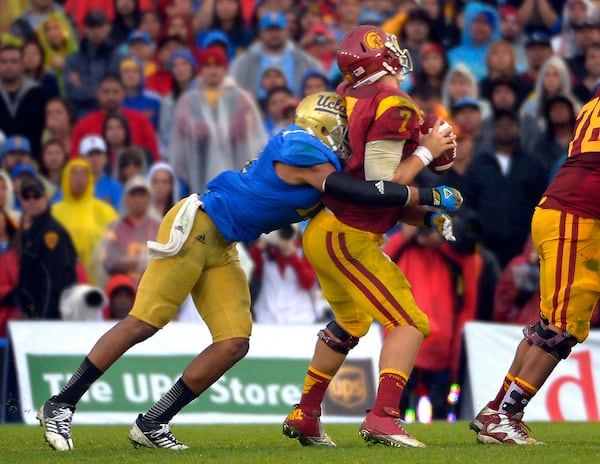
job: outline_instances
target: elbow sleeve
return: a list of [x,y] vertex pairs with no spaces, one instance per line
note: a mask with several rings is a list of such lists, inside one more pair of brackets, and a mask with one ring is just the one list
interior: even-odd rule
[[377,181],[362,181],[346,174],[336,172],[331,174],[325,179],[323,191],[328,194],[344,198],[358,204],[370,204],[380,206],[405,206],[409,203],[410,197],[410,192],[407,186],[381,180]]

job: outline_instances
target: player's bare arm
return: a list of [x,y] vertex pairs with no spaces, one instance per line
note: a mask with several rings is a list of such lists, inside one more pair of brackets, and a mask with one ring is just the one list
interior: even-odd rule
[[427,226],[425,225],[424,220],[425,215],[429,210],[425,208],[418,206],[420,207],[412,207],[404,208],[401,213],[399,218],[400,222],[409,224],[414,226],[421,227]]

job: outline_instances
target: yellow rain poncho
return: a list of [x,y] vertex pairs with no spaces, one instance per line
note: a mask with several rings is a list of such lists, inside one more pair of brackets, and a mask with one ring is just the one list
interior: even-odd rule
[[[101,241],[104,233],[108,225],[117,219],[118,215],[111,205],[94,197],[94,177],[88,164],[84,159],[76,158],[69,161],[64,169],[61,184],[63,199],[52,206],[51,213],[68,231],[80,259],[86,268],[90,277],[96,273],[90,268],[92,255],[95,249]],[[84,167],[88,172],[88,183],[83,195],[76,199],[72,193],[71,184],[72,171],[76,167]]]

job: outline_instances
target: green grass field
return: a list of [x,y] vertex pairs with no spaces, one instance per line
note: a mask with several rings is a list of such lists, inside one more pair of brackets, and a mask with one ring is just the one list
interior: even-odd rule
[[24,463],[28,464],[81,463],[175,463],[180,464],[199,463],[340,464],[366,463],[371,464],[396,463],[400,464],[453,463],[467,464],[508,463],[541,463],[545,464],[600,463],[599,423],[532,423],[532,437],[546,441],[546,446],[508,446],[478,445],[466,422],[448,423],[438,422],[428,425],[412,424],[407,427],[411,433],[427,443],[428,447],[424,449],[390,448],[381,445],[369,446],[358,436],[358,424],[326,425],[327,431],[337,443],[337,448],[329,449],[301,447],[296,441],[283,436],[279,425],[175,425],[172,429],[178,438],[190,446],[190,450],[178,451],[135,449],[127,439],[128,426],[94,426],[74,425],[73,430],[75,451],[65,453],[51,450],[44,440],[41,427],[21,425],[0,425],[0,464]]

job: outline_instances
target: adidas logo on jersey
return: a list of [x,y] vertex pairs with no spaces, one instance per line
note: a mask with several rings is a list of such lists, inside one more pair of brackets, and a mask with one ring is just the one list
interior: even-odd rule
[[205,234],[201,234],[194,237],[195,239],[203,244],[205,244],[206,237]]
[[382,195],[385,193],[384,182],[381,180],[379,180],[375,185],[380,194]]

